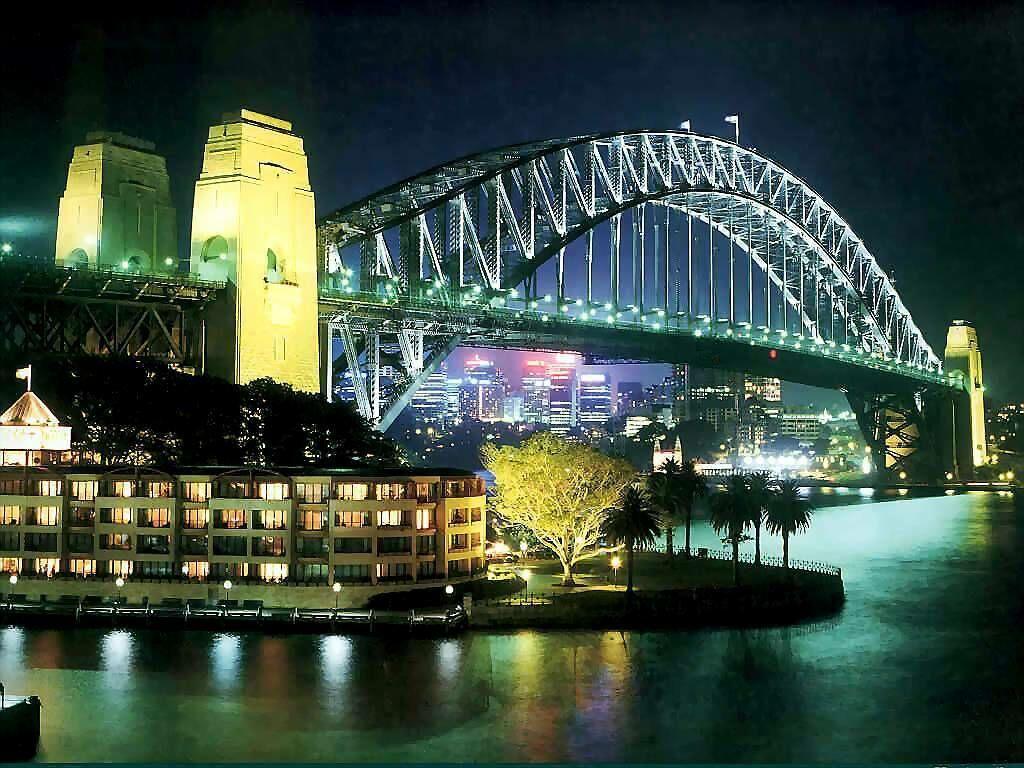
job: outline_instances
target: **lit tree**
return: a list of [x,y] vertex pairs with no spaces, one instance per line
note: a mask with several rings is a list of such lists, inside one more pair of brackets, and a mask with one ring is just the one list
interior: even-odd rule
[[506,522],[523,525],[559,558],[563,568],[563,584],[574,584],[572,576],[574,565],[609,550],[600,547],[601,529],[609,508],[615,504],[622,490],[635,476],[632,467],[623,460],[606,456],[587,446],[569,442],[548,432],[541,432],[526,440],[521,447],[485,445],[481,452],[484,466],[495,475],[494,509]]

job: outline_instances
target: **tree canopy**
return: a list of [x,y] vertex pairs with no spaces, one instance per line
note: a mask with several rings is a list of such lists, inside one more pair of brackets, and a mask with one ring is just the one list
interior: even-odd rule
[[485,445],[481,451],[484,466],[495,475],[495,492],[493,502],[495,512],[508,522],[522,524],[558,557],[562,564],[564,583],[572,584],[572,569],[578,562],[600,554],[601,527],[609,509],[616,503],[623,489],[635,475],[633,468],[625,461],[604,455],[587,446],[570,442],[548,432],[540,432],[525,441],[521,447]]
[[329,403],[322,396],[299,391],[265,378],[240,386],[208,376],[194,376],[172,369],[161,362],[119,357],[85,356],[68,360],[37,363],[34,369],[34,387],[62,420],[72,428],[72,448],[94,457],[100,463],[116,463],[329,466],[396,463],[401,459],[395,444],[376,431],[346,402]]

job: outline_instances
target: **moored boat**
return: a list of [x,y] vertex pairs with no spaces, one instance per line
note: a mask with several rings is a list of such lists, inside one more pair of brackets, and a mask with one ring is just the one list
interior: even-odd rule
[[[40,732],[40,700],[35,696],[24,697],[4,695],[0,701],[0,761],[24,761],[32,758],[37,754]],[[4,690],[0,684],[0,691]]]

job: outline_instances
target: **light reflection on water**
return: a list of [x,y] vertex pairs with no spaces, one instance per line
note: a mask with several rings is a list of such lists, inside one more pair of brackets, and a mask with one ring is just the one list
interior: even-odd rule
[[[814,496],[818,507],[810,533],[791,540],[792,558],[829,561],[843,567],[849,602],[833,620],[798,627],[743,631],[471,633],[455,638],[231,634],[225,633],[0,628],[0,676],[10,691],[38,693],[43,700],[43,760],[513,761],[910,762],[1020,761],[1024,756],[1024,703],[1016,689],[1024,671],[1018,640],[1023,529],[1011,500],[987,493],[880,501],[853,490]],[[693,546],[722,547],[713,532],[699,520],[693,531]],[[762,551],[781,555],[781,541],[764,534]]]

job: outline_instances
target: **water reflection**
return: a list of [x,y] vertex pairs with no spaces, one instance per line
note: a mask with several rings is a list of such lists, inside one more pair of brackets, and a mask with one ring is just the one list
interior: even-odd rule
[[[71,631],[0,628],[0,676],[11,691],[40,693],[44,701],[44,758],[50,760],[412,761],[995,762],[1024,759],[1024,701],[1016,690],[1024,670],[1017,637],[1022,615],[1019,586],[1024,573],[1024,529],[1010,500],[991,494],[918,497],[839,491],[814,497],[817,509],[811,531],[792,540],[793,558],[830,561],[843,567],[849,602],[836,619],[806,626],[758,631],[473,633],[451,638],[181,633],[87,629]],[[712,530],[699,521],[693,531],[694,546],[721,547]],[[782,551],[779,540],[765,536],[762,545],[769,555]],[[141,732],[159,733],[159,738],[139,739]]]

